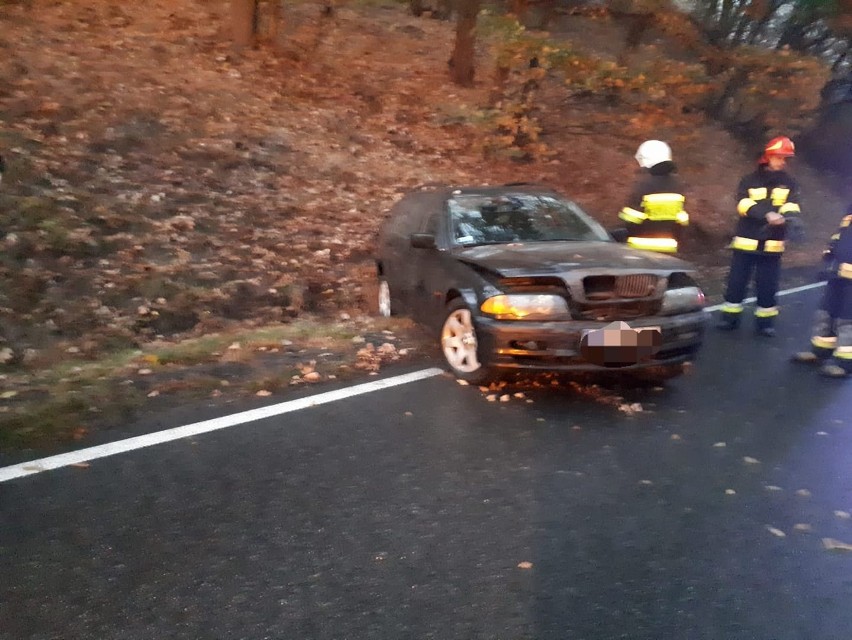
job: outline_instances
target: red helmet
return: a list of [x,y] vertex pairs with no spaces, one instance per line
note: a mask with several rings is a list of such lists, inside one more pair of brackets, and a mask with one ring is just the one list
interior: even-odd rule
[[791,139],[782,135],[769,141],[764,150],[763,155],[760,160],[761,165],[767,163],[770,156],[783,157],[793,157],[795,154],[795,146]]

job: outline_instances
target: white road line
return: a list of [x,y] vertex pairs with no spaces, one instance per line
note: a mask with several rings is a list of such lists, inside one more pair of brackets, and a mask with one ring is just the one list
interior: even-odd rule
[[[378,380],[304,398],[190,424],[162,431],[6,467],[0,468],[0,483],[46,471],[93,460],[230,427],[344,399],[440,375],[444,371],[435,367],[394,377]],[[781,291],[776,295],[784,296],[824,286],[824,281]],[[704,308],[708,312],[719,310],[722,304]],[[747,298],[744,303],[754,302],[756,298]]]
[[[821,287],[825,285],[825,282],[818,282],[781,291],[779,291],[776,295],[780,297]],[[705,311],[710,312],[716,311],[722,308],[723,304],[718,304],[709,307],[705,307]],[[751,297],[744,300],[743,303],[746,304],[757,301],[755,297]]]
[[374,381],[260,408],[190,424],[162,431],[19,464],[0,468],[0,483],[38,473],[143,448],[275,416],[421,380],[443,374],[443,369],[430,368],[402,375]]

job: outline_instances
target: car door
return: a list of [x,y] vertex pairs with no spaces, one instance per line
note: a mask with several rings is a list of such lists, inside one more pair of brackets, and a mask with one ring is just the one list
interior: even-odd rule
[[450,276],[447,269],[448,250],[447,252],[446,205],[443,199],[433,202],[423,217],[421,225],[417,233],[435,237],[435,246],[430,248],[412,248],[410,253],[411,265],[411,287],[413,308],[417,310],[418,321],[431,326],[439,325],[443,321],[444,301]]
[[415,196],[408,196],[395,205],[388,221],[382,241],[381,256],[383,277],[387,280],[391,292],[393,309],[400,313],[410,313],[412,303],[412,251],[410,237],[419,227],[421,222]]

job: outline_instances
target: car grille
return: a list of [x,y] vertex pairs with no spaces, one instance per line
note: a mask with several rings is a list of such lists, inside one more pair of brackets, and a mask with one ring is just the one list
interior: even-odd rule
[[616,277],[615,292],[617,297],[626,298],[639,298],[648,296],[653,294],[658,282],[657,276],[645,274],[636,274]]
[[588,276],[582,280],[586,299],[591,300],[632,299],[653,296],[659,283],[658,276],[651,274],[631,274],[619,276]]
[[588,276],[583,279],[585,301],[578,301],[572,305],[572,314],[575,319],[605,322],[624,321],[653,315],[659,311],[660,299],[655,295],[661,282],[659,277],[653,274],[628,274],[619,276],[609,275],[600,275]]
[[604,322],[624,321],[653,315],[658,311],[659,301],[649,300],[637,300],[618,304],[577,304],[572,310],[572,314],[575,319],[582,320]]

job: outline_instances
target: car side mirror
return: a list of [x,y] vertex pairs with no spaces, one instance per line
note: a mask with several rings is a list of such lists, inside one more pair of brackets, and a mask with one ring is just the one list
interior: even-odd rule
[[629,235],[629,231],[625,228],[617,228],[609,230],[610,236],[617,242],[622,243],[626,243],[628,239]]
[[410,243],[413,248],[428,249],[436,248],[436,240],[434,234],[422,233],[415,233],[410,235]]

